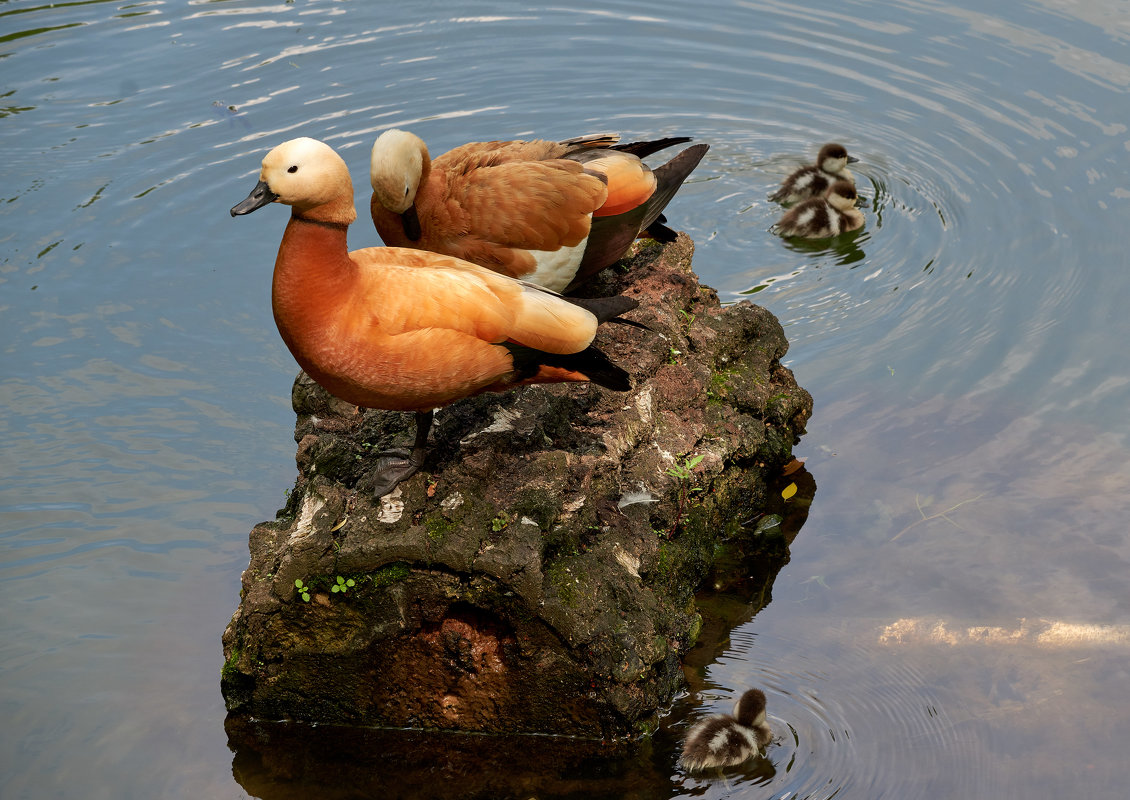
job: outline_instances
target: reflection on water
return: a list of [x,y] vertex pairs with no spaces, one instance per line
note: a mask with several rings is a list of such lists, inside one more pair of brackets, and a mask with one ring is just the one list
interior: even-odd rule
[[558,797],[563,798],[602,797],[635,800],[672,796],[672,782],[669,771],[655,769],[647,755],[654,749],[649,742],[610,746],[592,742],[552,737],[508,737],[400,730],[347,729],[228,720],[226,728],[235,755],[231,773],[249,795],[267,800],[305,796],[344,798],[377,796],[447,798],[486,800],[501,798]]
[[[0,796],[274,797],[300,791],[266,749],[239,749],[233,786],[218,688],[221,632],[235,606],[249,528],[279,507],[293,476],[291,362],[269,316],[269,274],[280,229],[234,230],[226,209],[267,148],[298,134],[327,139],[350,163],[362,203],[368,148],[378,130],[407,125],[440,151],[473,140],[619,129],[628,139],[692,133],[712,148],[667,215],[697,241],[696,268],[726,298],[748,295],[780,316],[791,341],[790,364],[817,404],[800,452],[820,482],[779,510],[782,531],[800,529],[789,513],[808,513],[788,560],[730,546],[702,604],[714,614],[687,665],[688,687],[655,737],[629,753],[561,751],[525,767],[518,760],[477,762],[454,737],[374,731],[355,759],[386,772],[433,756],[445,781],[523,796],[866,797],[1123,796],[1124,668],[1130,479],[1124,226],[1130,23],[1113,0],[992,6],[919,0],[795,3],[753,0],[697,5],[629,0],[536,9],[516,3],[370,4],[357,2],[0,3],[0,129],[7,147],[0,203],[0,391],[5,480],[0,485],[0,565],[7,606],[0,645],[6,719],[0,758]],[[867,221],[861,232],[820,244],[785,241],[768,232],[780,209],[766,198],[782,177],[829,139],[849,146]],[[763,686],[778,739],[762,758],[720,778],[683,776],[675,765],[683,730],[748,686]],[[334,735],[260,725],[254,741],[301,739],[319,793],[352,796],[371,779],[333,754]],[[1055,649],[1040,643],[1039,627],[1106,633]],[[747,538],[780,536],[760,518],[747,522]],[[355,225],[353,247],[376,244],[375,234]],[[769,598],[760,569],[779,570]],[[881,632],[914,624],[899,642]],[[1001,632],[979,642],[970,630]]]

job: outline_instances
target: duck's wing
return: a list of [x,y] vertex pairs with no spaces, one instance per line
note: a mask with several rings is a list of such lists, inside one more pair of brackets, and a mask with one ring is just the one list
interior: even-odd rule
[[586,134],[562,140],[557,143],[567,152],[592,148],[604,148],[616,146],[620,138],[620,134],[615,132],[602,132],[604,133]]
[[553,159],[542,161],[509,161],[460,172],[448,171],[444,207],[456,227],[479,239],[512,248],[553,252],[560,248],[576,246],[588,235],[590,215],[605,202],[607,191],[601,178],[586,173],[582,165],[570,160]]
[[[690,141],[690,137],[668,137],[661,139],[636,142],[608,147],[575,151],[565,157],[584,164],[586,169],[603,176],[608,186],[609,196],[595,215],[601,217],[623,214],[649,201],[659,188],[665,196],[651,204],[644,215],[642,227],[646,227],[657,219],[663,207],[704,155],[709,146],[699,145],[684,151],[654,172],[641,159],[670,146]],[[664,180],[660,181],[660,176],[669,176]]]
[[[663,224],[662,212],[685,180],[709,150],[707,144],[696,144],[682,151],[669,161],[652,171],[631,155],[615,153],[620,159],[594,160],[585,165],[590,167],[598,163],[615,164],[619,171],[616,176],[616,183],[623,181],[623,186],[615,185],[610,177],[609,201],[594,216],[589,242],[571,287],[579,286],[589,277],[622,258],[635,239],[644,231],[662,241],[672,241],[676,234]],[[623,160],[634,160],[638,167],[625,164]],[[614,207],[612,197],[622,201]],[[640,171],[632,175],[633,169]]]
[[489,343],[509,341],[547,352],[570,353],[584,350],[593,340],[598,322],[594,313],[539,287],[515,280],[454,257],[405,248],[367,248],[350,254],[361,270],[360,284],[353,298],[354,313],[384,333],[394,335],[415,330],[442,329],[459,331]]
[[472,142],[454,148],[433,159],[433,168],[441,168],[446,171],[470,172],[483,167],[492,166],[507,162],[536,161],[559,158],[566,149],[561,144],[546,140],[495,140],[484,142]]
[[608,187],[608,194],[605,201],[595,213],[597,217],[613,216],[633,209],[645,202],[654,194],[657,185],[655,175],[651,169],[635,155],[612,149],[598,149],[575,154],[569,158],[583,165],[586,170],[601,175]]

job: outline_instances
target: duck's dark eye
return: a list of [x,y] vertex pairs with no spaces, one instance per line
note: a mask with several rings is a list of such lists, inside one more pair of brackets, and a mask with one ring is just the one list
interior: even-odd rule
[[296,173],[298,169],[298,165],[293,165],[288,168],[287,172],[290,173]]

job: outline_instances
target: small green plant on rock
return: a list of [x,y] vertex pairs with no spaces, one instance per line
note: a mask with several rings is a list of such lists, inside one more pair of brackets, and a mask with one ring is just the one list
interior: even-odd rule
[[331,592],[344,594],[356,585],[354,579],[351,578],[347,579],[339,575],[336,578],[336,582],[331,587]]
[[310,592],[309,594],[310,587],[306,586],[301,579],[296,579],[294,584],[303,602],[310,602]]
[[689,481],[693,476],[693,470],[703,459],[704,455],[698,455],[692,458],[687,456],[682,465],[677,464],[667,469],[666,473],[684,483]]
[[678,480],[678,496],[675,520],[668,532],[668,539],[676,531],[682,522],[685,509],[689,483],[693,477],[693,469],[704,459],[703,454],[692,457],[686,457],[681,465],[677,463],[666,470],[666,474]]

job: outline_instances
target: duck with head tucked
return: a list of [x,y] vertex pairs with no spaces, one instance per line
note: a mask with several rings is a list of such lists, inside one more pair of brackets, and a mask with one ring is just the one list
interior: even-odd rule
[[676,234],[663,225],[662,211],[709,148],[704,144],[690,146],[654,171],[640,159],[667,147],[689,141],[685,136],[619,145],[615,134],[599,134],[560,141],[497,141],[468,143],[432,159],[424,142],[412,133],[391,128],[377,138],[371,151],[370,176],[373,191],[370,210],[377,231],[386,245],[413,247],[454,256],[557,291],[567,291],[623,257],[634,240],[642,234],[670,242]]
[[854,185],[847,181],[835,181],[823,197],[805,200],[788,210],[782,218],[773,226],[773,230],[782,236],[815,239],[828,238],[863,227],[865,220],[863,213],[856,207],[857,193]]
[[829,143],[822,146],[818,154],[816,163],[800,168],[788,176],[777,191],[768,197],[772,201],[788,205],[808,199],[823,197],[834,181],[843,180],[854,183],[854,177],[847,167],[848,163],[856,163],[859,159],[849,156],[843,144]]
[[695,771],[732,766],[744,762],[767,745],[772,739],[772,733],[766,721],[766,697],[760,689],[750,689],[743,693],[735,705],[732,715],[716,714],[705,718],[696,723],[688,732],[679,763],[686,769]]
[[416,472],[423,462],[434,409],[484,391],[503,391],[523,384],[587,381],[615,390],[629,389],[628,375],[592,345],[598,325],[638,305],[630,298],[569,299],[455,258],[419,250],[391,247],[347,251],[347,228],[356,218],[351,180],[345,163],[330,146],[308,137],[279,144],[264,157],[258,183],[245,200],[231,209],[232,216],[243,215],[276,201],[293,208],[275,262],[271,303],[279,332],[302,369],[333,395],[362,407],[416,412],[417,434],[412,450],[382,453],[376,465],[375,494],[379,497]]

